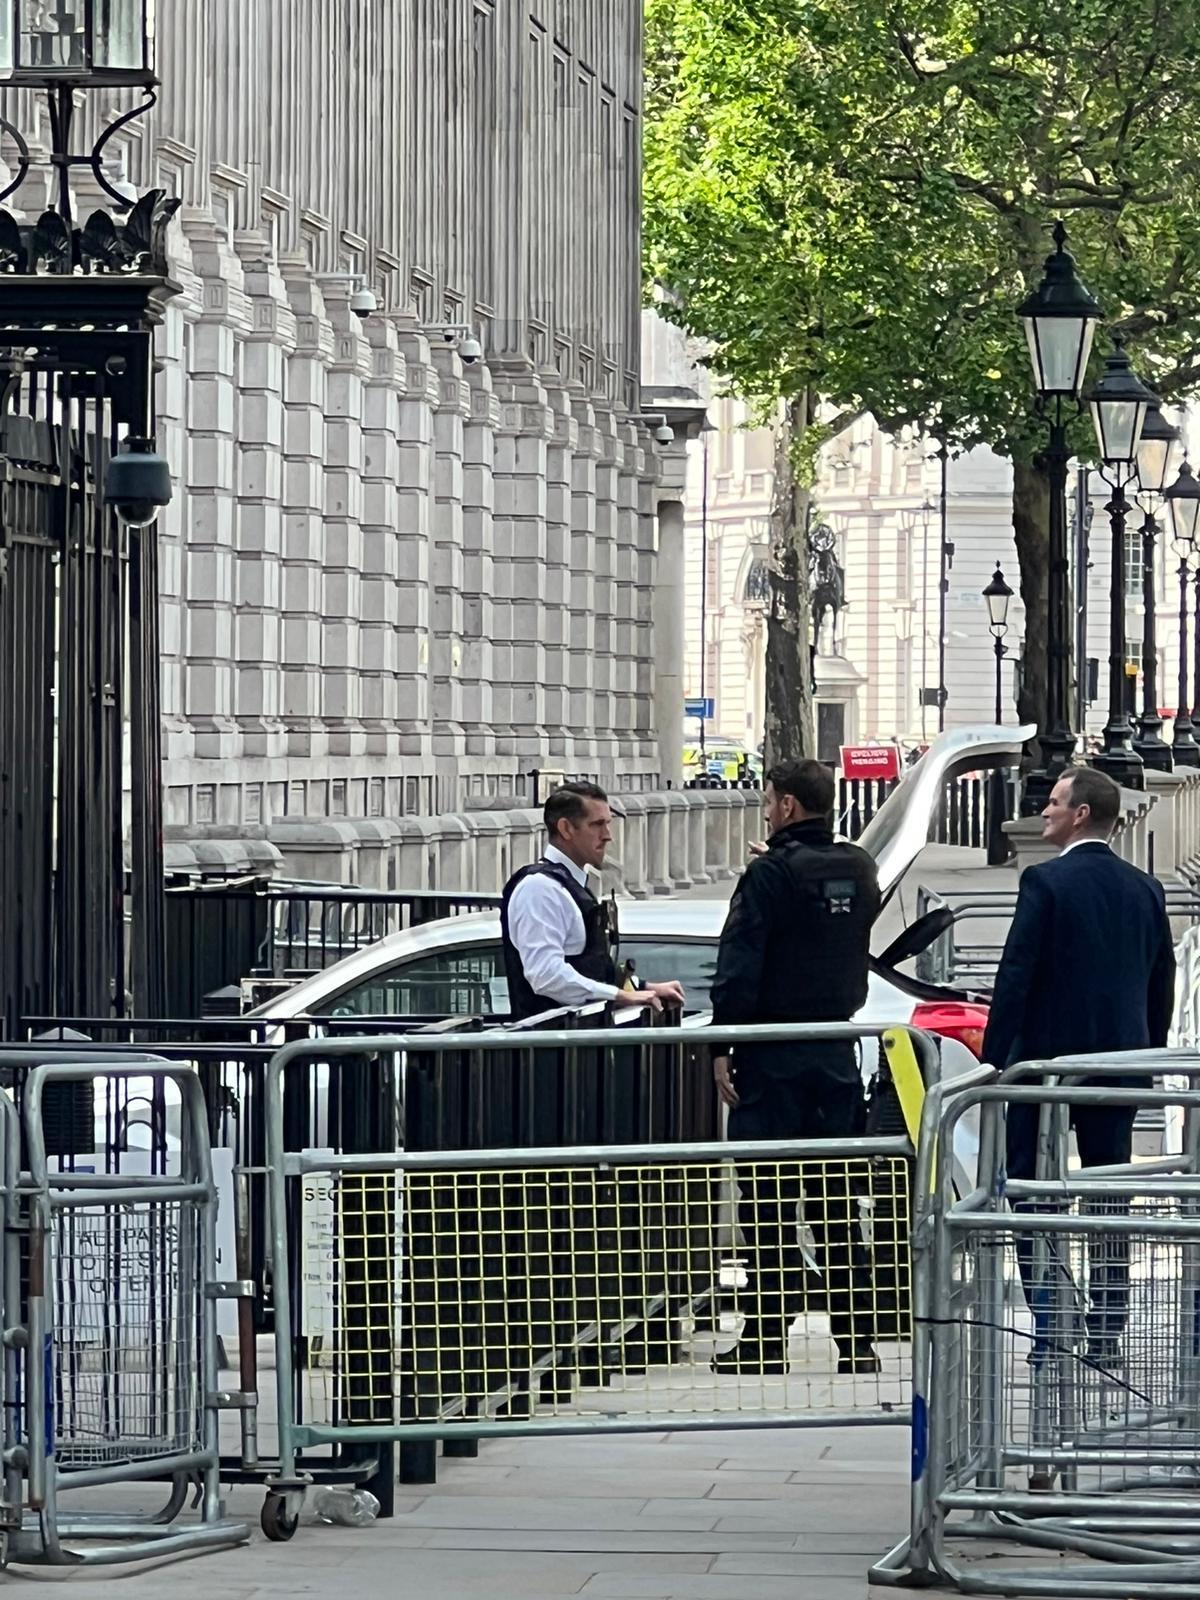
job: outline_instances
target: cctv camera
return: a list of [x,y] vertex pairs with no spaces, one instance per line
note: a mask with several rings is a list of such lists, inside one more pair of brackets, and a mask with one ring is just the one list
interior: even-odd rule
[[664,422],[656,428],[654,436],[656,441],[660,444],[664,445],[672,443],[675,437],[673,429]]
[[362,285],[352,293],[349,302],[350,311],[358,317],[364,320],[373,314],[378,308],[377,297],[369,287]]
[[105,473],[104,500],[114,508],[119,518],[130,527],[149,527],[157,518],[160,508],[170,502],[172,494],[169,466],[165,459],[154,452],[148,440],[130,437],[124,450],[110,459]]
[[457,332],[453,329],[445,329],[442,334],[443,340],[446,345],[451,346],[456,343],[458,336]]
[[472,336],[468,336],[462,340],[459,349],[460,358],[465,364],[472,365],[478,363],[482,358],[482,347],[478,339]]

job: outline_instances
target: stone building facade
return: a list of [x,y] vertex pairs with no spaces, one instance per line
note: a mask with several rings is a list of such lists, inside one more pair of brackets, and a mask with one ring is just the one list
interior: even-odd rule
[[[645,422],[639,384],[641,0],[158,0],[159,105],[108,144],[109,178],[182,196],[172,247],[177,294],[160,336],[159,448],[172,464],[177,492],[160,525],[166,823],[254,826],[282,816],[389,816],[453,811],[524,792],[529,771],[594,774],[620,788],[652,787],[660,774],[652,611],[664,451]],[[83,138],[132,101],[110,92],[80,105]],[[360,284],[375,294],[379,311],[361,321],[350,306]],[[464,361],[464,339],[478,338],[484,359]],[[681,662],[666,662],[664,681],[681,686]],[[39,203],[31,179],[19,201],[27,211]]]

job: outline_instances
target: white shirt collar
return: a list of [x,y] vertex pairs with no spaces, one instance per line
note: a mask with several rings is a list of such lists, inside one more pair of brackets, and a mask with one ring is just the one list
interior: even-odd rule
[[549,844],[545,849],[543,859],[565,867],[580,885],[586,887],[586,868],[580,866],[571,860],[568,856],[555,846]]
[[1071,851],[1081,846],[1090,845],[1097,845],[1106,849],[1110,848],[1108,840],[1092,837],[1081,837],[1073,840],[1062,849],[1059,856],[1064,856]]

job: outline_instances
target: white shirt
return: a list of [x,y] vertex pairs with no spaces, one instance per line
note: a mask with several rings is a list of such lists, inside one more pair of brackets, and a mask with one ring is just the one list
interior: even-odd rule
[[[585,978],[570,966],[565,957],[579,955],[585,947],[586,937],[582,914],[569,892],[549,874],[534,873],[522,879],[513,892],[508,907],[508,933],[520,957],[525,977],[535,994],[561,1006],[577,1007],[612,998],[620,992],[616,986]],[[552,844],[545,850],[543,859],[566,868],[581,886],[586,886],[586,872]]]
[[1098,845],[1106,849],[1110,848],[1107,840],[1094,837],[1080,837],[1069,842],[1060,852],[1060,857],[1081,846],[1088,845]]

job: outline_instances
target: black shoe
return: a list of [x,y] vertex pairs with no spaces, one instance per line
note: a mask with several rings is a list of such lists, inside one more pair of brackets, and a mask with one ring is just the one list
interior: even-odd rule
[[724,1375],[785,1375],[788,1369],[788,1355],[786,1345],[781,1342],[764,1342],[743,1337],[731,1350],[713,1355],[710,1365],[713,1372]]
[[1051,1469],[1047,1471],[1031,1471],[1028,1478],[1028,1488],[1031,1493],[1049,1493],[1054,1491],[1057,1474],[1057,1469]]
[[1091,1365],[1108,1370],[1112,1370],[1124,1366],[1124,1361],[1120,1346],[1120,1338],[1116,1336],[1092,1336],[1087,1343],[1086,1358]]
[[838,1349],[837,1371],[838,1375],[865,1373],[877,1373],[881,1371],[881,1359],[871,1344],[865,1341],[854,1344],[849,1350]]

